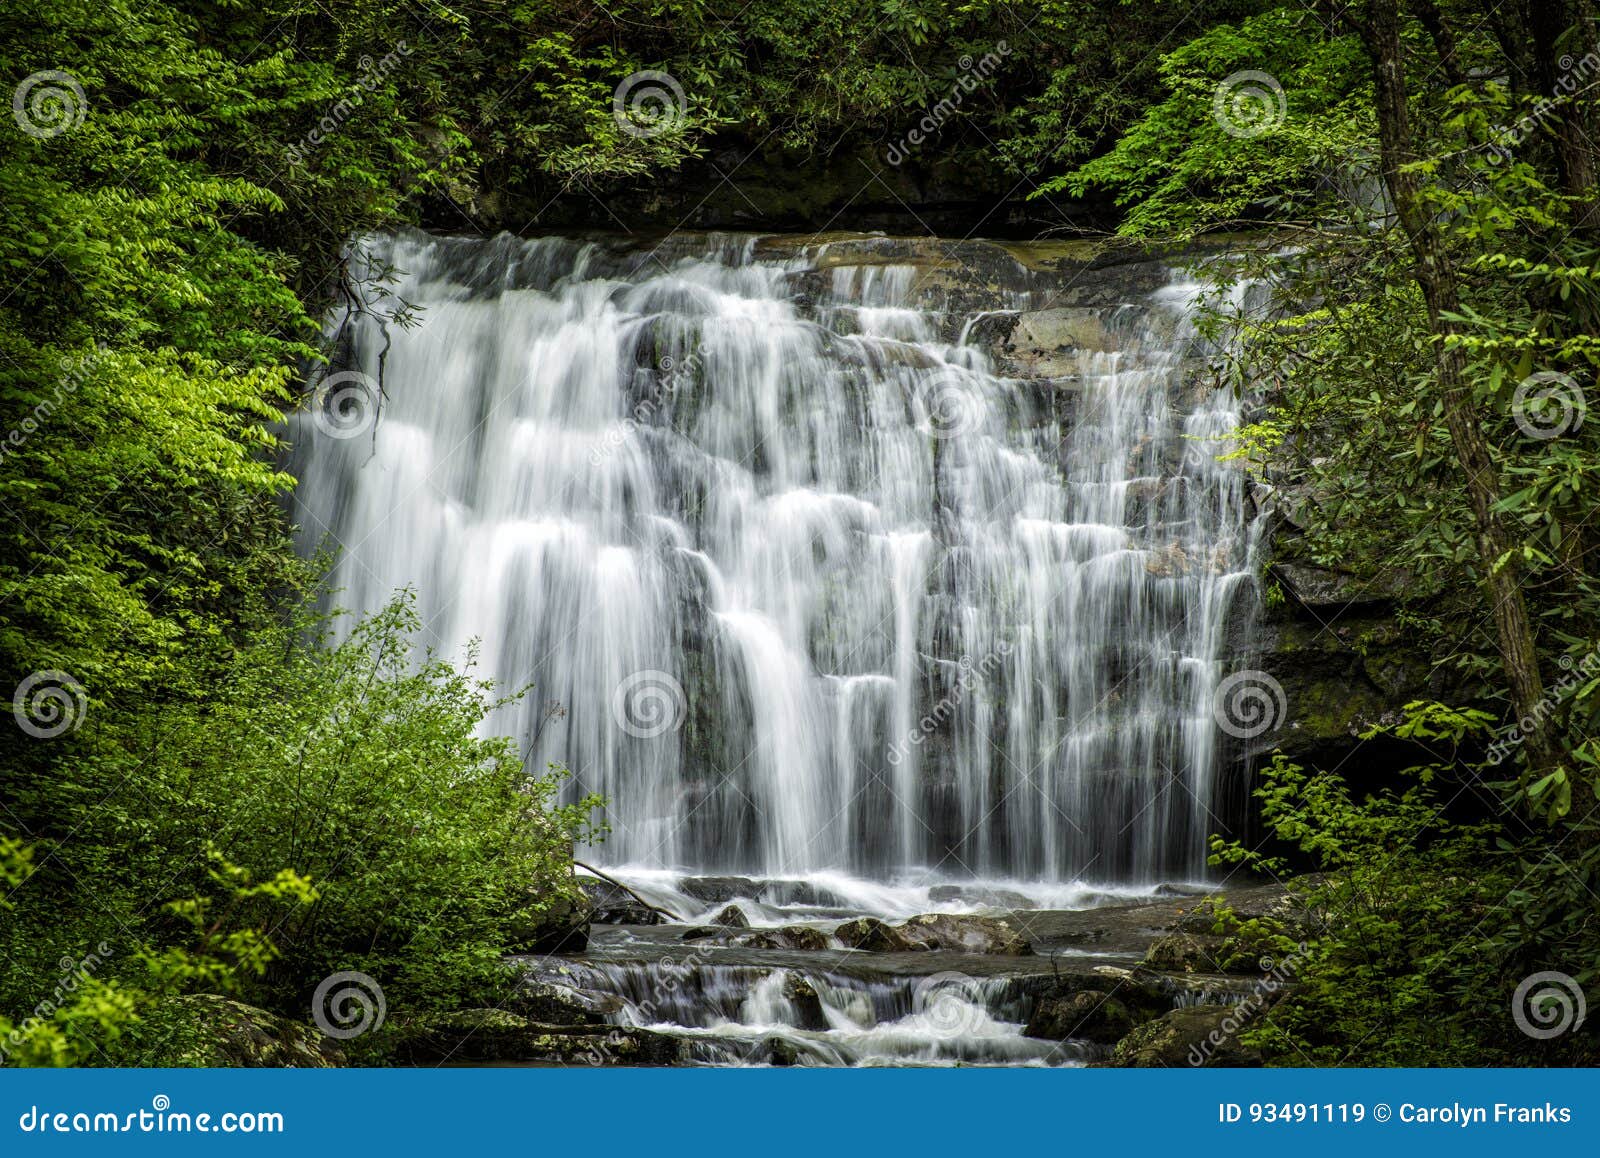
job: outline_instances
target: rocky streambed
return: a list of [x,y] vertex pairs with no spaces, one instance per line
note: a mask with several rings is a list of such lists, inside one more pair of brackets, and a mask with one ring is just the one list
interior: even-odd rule
[[[1026,1066],[1249,1064],[1237,1032],[1293,982],[1280,964],[1246,953],[1213,931],[1215,894],[1196,887],[1165,887],[1123,894],[1043,889],[1010,883],[897,888],[860,882],[673,876],[660,873],[629,876],[626,889],[591,878],[584,883],[595,907],[583,951],[516,958],[526,980],[512,1007],[445,1018],[412,1035],[411,1059],[598,1065],[953,1065]],[[1228,889],[1225,903],[1238,914],[1293,917],[1293,902],[1279,885]]]

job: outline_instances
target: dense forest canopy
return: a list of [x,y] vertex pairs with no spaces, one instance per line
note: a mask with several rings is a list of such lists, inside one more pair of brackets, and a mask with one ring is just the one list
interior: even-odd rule
[[[468,3],[362,0],[341,4],[18,0],[0,16],[0,60],[14,99],[0,127],[0,511],[0,662],[17,708],[0,741],[0,1028],[10,1062],[99,1064],[173,1061],[186,1032],[173,994],[226,991],[298,1015],[316,982],[338,968],[384,972],[391,1004],[435,1009],[507,984],[498,961],[536,916],[573,903],[570,850],[589,809],[552,806],[558,774],[521,767],[515,743],[480,738],[476,726],[501,693],[443,663],[411,664],[405,597],[338,648],[316,647],[318,565],[295,557],[283,513],[282,414],[307,403],[306,370],[329,356],[322,320],[330,309],[371,309],[405,325],[405,305],[353,280],[340,257],[352,236],[404,224],[473,231],[528,226],[518,209],[561,201],[602,229],[637,224],[639,197],[731,141],[819,158],[853,150],[913,169],[953,166],[1077,230],[1086,204],[1108,231],[1169,246],[1215,231],[1274,231],[1230,272],[1271,286],[1272,308],[1210,323],[1246,329],[1245,355],[1217,368],[1219,388],[1260,390],[1260,406],[1231,453],[1294,476],[1307,554],[1372,581],[1405,570],[1407,622],[1462,694],[1388,725],[1417,752],[1417,768],[1373,796],[1281,759],[1261,775],[1262,850],[1217,843],[1217,862],[1276,872],[1316,866],[1327,929],[1306,951],[1305,986],[1252,1033],[1268,1059],[1284,1064],[1562,1062],[1582,1057],[1592,1036],[1545,1045],[1494,1028],[1517,978],[1557,966],[1587,985],[1600,973],[1600,707],[1596,425],[1585,412],[1600,361],[1599,45],[1594,0],[1276,2],[815,0]],[[110,945],[94,977],[40,1012],[59,962]],[[1274,945],[1284,932],[1247,921],[1229,934]]]

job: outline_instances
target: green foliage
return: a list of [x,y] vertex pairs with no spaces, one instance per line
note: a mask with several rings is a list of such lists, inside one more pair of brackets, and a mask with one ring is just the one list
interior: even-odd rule
[[[1509,996],[1520,977],[1510,975],[1505,954],[1490,954],[1495,918],[1515,880],[1505,863],[1486,868],[1492,831],[1489,826],[1441,824],[1433,768],[1413,768],[1405,785],[1358,800],[1338,775],[1309,772],[1280,756],[1262,771],[1258,797],[1263,820],[1278,840],[1309,857],[1319,873],[1295,884],[1311,926],[1298,944],[1294,930],[1267,922],[1219,924],[1219,930],[1274,952],[1292,974],[1292,990],[1244,1034],[1246,1043],[1261,1049],[1272,1065],[1396,1065],[1507,1062],[1517,1043],[1510,1033]],[[1289,870],[1284,860],[1216,838],[1212,862],[1281,875]]]
[[[188,850],[214,842],[229,860],[261,873],[286,864],[316,883],[310,900],[283,889],[236,894],[240,913],[270,930],[279,957],[265,983],[278,1000],[292,1002],[294,987],[341,969],[360,969],[380,979],[392,1001],[438,1001],[442,985],[465,989],[493,973],[513,927],[576,895],[570,864],[572,843],[585,838],[591,800],[563,806],[554,803],[561,774],[526,773],[510,739],[479,735],[492,710],[508,701],[491,697],[488,685],[434,658],[415,663],[413,634],[420,626],[408,597],[357,625],[338,646],[303,646],[304,621],[266,632],[245,651],[213,697],[202,703],[174,705],[158,724],[164,737],[153,779],[160,787],[128,816],[157,849]],[[160,879],[186,880],[183,857],[169,855],[150,868]]]

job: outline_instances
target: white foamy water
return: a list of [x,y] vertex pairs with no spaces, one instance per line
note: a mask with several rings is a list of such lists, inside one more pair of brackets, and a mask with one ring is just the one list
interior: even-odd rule
[[[1000,376],[984,350],[958,341],[973,323],[921,288],[913,265],[846,265],[816,273],[825,246],[765,261],[749,237],[681,238],[657,253],[576,239],[468,241],[408,235],[368,242],[373,255],[403,271],[393,291],[425,308],[423,327],[390,334],[381,420],[357,438],[333,438],[307,414],[294,419],[297,518],[308,546],[333,537],[342,605],[368,611],[413,585],[432,645],[453,656],[479,638],[483,668],[503,684],[535,690],[493,723],[523,740],[531,767],[559,761],[574,771],[574,791],[605,794],[611,837],[589,857],[629,868],[631,881],[676,869],[829,879],[865,912],[928,912],[927,881],[979,876],[1055,893],[1063,908],[1103,887],[1200,876],[1218,794],[1221,740],[1211,709],[1229,613],[1254,581],[1241,473],[1214,460],[1237,417],[1232,398],[1188,387],[1190,283],[1100,312],[1117,348],[1080,354],[1059,415],[1045,390]],[[361,325],[341,367],[376,375],[383,336]]]

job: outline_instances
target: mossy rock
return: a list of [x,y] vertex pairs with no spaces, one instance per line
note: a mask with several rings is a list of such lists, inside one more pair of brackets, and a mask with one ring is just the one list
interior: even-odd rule
[[1143,968],[1159,972],[1186,973],[1224,973],[1220,960],[1222,942],[1220,938],[1199,936],[1192,933],[1173,933],[1152,943],[1142,964]]
[[362,1055],[366,1061],[399,1064],[538,1062],[599,1066],[670,1065],[680,1060],[680,1043],[673,1037],[627,1027],[603,1025],[548,1025],[502,1009],[479,1008],[394,1019],[365,1044]]
[[1071,1039],[1086,1040],[1100,1044],[1111,1044],[1126,1036],[1134,1027],[1134,1015],[1120,999],[1105,992],[1086,990],[1065,997],[1044,999],[1037,1003],[1024,1031],[1027,1036],[1062,1041]]
[[1249,1020],[1238,1007],[1226,1005],[1198,1005],[1173,1009],[1160,1017],[1137,1027],[1119,1041],[1113,1049],[1109,1064],[1116,1067],[1163,1068],[1249,1066],[1261,1064],[1258,1053],[1239,1044],[1238,1036]]
[[165,1067],[228,1068],[329,1068],[347,1065],[345,1054],[338,1043],[313,1027],[221,995],[201,994],[163,1000],[147,1017],[147,1030],[154,1050],[146,1063]]

